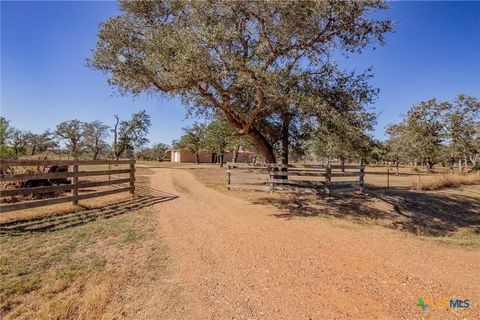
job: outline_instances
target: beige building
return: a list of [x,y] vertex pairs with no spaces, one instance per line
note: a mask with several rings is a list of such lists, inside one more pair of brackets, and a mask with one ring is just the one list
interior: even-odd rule
[[[196,162],[196,158],[194,153],[190,151],[172,149],[170,153],[171,157],[171,162],[194,163]],[[200,152],[199,157],[199,163],[215,163],[215,155],[211,153],[207,152]],[[253,153],[243,151],[239,151],[236,163],[237,162],[244,163],[252,160],[253,156]],[[234,154],[233,152],[224,152],[224,162],[232,162]]]

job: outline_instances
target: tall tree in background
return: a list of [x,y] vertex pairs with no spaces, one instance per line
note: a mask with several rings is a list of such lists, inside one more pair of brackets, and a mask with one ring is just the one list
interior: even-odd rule
[[150,116],[143,110],[132,115],[131,119],[129,120],[120,121],[119,115],[115,115],[116,122],[112,130],[114,138],[113,145],[113,152],[117,160],[127,152],[133,152],[135,148],[140,148],[149,142],[147,136],[151,123]]
[[80,153],[83,146],[84,138],[84,123],[76,119],[73,120],[65,121],[57,125],[55,133],[61,140],[65,141],[67,147],[69,152],[72,156],[77,157]]
[[93,156],[93,160],[96,160],[100,152],[104,151],[108,148],[108,144],[105,140],[109,135],[108,131],[110,127],[99,120],[84,124],[85,146],[92,152]]
[[374,147],[374,143],[369,134],[376,120],[375,114],[366,112],[354,113],[348,112],[344,113],[340,113],[331,108],[331,112],[319,118],[319,122],[312,135],[311,146],[315,154],[330,159],[338,158],[344,164],[345,160],[354,158],[358,159],[365,160]]
[[143,148],[136,154],[137,158],[145,160],[154,161],[160,161],[164,160],[166,153],[169,148],[169,146],[163,143],[157,143],[150,147]]
[[180,139],[180,140],[175,143],[174,147],[182,150],[186,150],[194,153],[195,157],[196,164],[200,163],[199,162],[199,156],[201,151],[205,149],[206,145],[206,126],[202,124],[195,123],[192,127],[188,128],[184,128],[184,134]]
[[[391,30],[391,20],[378,20],[371,12],[387,9],[383,1],[223,1],[123,1],[119,3],[122,14],[111,18],[101,25],[96,46],[89,65],[110,75],[109,83],[125,93],[138,94],[143,92],[178,95],[192,108],[220,111],[239,134],[249,136],[263,154],[266,162],[276,162],[274,144],[281,138],[285,157],[287,161],[291,121],[301,113],[302,97],[314,97],[312,90],[304,90],[306,84],[330,90],[332,98],[341,90],[346,97],[350,92],[352,99],[370,100],[370,97],[355,96],[358,79],[353,74],[340,71],[329,58],[333,52],[356,53],[374,43],[383,44],[383,34]],[[360,109],[363,105],[350,103],[328,103],[328,107]],[[320,113],[325,104],[314,104],[315,114]]]
[[10,137],[14,129],[11,127],[9,122],[6,118],[2,117],[0,117],[0,145],[6,145],[7,143],[7,141]]
[[408,112],[405,120],[411,145],[416,151],[420,162],[426,165],[428,170],[431,170],[435,164],[441,162],[441,150],[442,146],[444,125],[442,117],[442,111],[444,107],[444,103],[439,103],[435,98],[427,101],[423,101],[418,104],[413,106]]
[[10,158],[14,157],[13,151],[12,150],[7,144],[12,135],[14,131],[14,128],[10,126],[10,125],[9,121],[5,118],[0,116],[0,158]]
[[386,142],[386,148],[387,152],[384,158],[388,161],[392,161],[396,168],[396,174],[399,175],[399,165],[402,163],[414,162],[417,155],[414,142],[409,134],[408,128],[403,121],[402,123],[389,125],[387,128],[387,132],[388,138]]
[[231,147],[235,148],[232,143],[238,142],[234,140],[235,131],[229,124],[225,118],[221,116],[217,116],[216,118],[207,125],[205,132],[205,148],[217,156],[217,162],[221,165],[219,166],[223,168],[224,158],[225,151]]
[[16,158],[26,153],[27,141],[27,134],[24,132],[20,130],[16,129],[14,129],[11,135],[10,142],[11,140],[11,145],[14,151],[15,155]]
[[58,145],[54,138],[54,134],[48,130],[41,134],[36,134],[29,131],[25,133],[25,137],[27,146],[30,152],[30,155],[33,156],[39,153],[47,151],[51,151],[59,146]]
[[[459,171],[463,172],[463,167],[468,168],[468,161],[475,165],[478,157],[479,151],[476,145],[476,139],[478,140],[477,129],[480,124],[480,104],[476,98],[460,94],[453,103],[445,103],[444,108],[445,112],[444,116],[446,137],[448,144],[447,149],[452,159],[458,162]],[[464,164],[462,167],[462,160]]]

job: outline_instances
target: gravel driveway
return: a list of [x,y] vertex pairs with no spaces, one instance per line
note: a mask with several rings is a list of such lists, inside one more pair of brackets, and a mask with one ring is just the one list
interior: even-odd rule
[[[423,240],[412,235],[375,226],[364,226],[338,220],[294,218],[285,219],[272,216],[281,209],[251,203],[208,188],[196,180],[189,170],[177,169],[154,169],[155,173],[151,178],[151,186],[156,189],[178,195],[178,199],[156,205],[162,236],[166,238],[174,260],[173,281],[185,288],[188,304],[188,313],[192,319],[420,319],[424,318],[453,319],[463,318],[480,319],[480,250],[443,244],[429,240]],[[470,299],[469,309],[456,309],[432,305],[425,311],[416,303],[420,297],[435,302],[447,299]]]

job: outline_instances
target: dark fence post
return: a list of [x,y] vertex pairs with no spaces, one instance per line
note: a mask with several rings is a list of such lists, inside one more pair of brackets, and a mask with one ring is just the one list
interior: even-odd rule
[[133,161],[130,164],[130,185],[129,183],[130,188],[130,192],[133,196],[135,193],[135,160],[131,160]]
[[[72,179],[72,189],[73,202],[72,200],[73,205],[78,205],[78,176],[79,175],[74,175]],[[77,173],[78,174],[78,159],[74,159],[75,161],[73,165],[72,164],[72,169],[73,173]]]
[[227,162],[227,171],[226,175],[227,183],[227,189],[230,190],[231,178],[230,168],[231,168],[230,162]]

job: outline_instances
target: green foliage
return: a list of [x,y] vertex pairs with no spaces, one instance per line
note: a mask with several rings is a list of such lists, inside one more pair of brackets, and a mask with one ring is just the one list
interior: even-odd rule
[[387,131],[389,137],[386,143],[388,150],[387,160],[405,163],[421,163],[426,165],[429,170],[436,164],[440,163],[452,165],[458,160],[460,172],[461,170],[462,162],[470,161],[474,166],[479,160],[480,150],[478,141],[480,136],[480,104],[476,98],[460,94],[453,103],[449,102],[438,102],[434,99],[414,105],[405,116],[401,123],[388,126]]
[[161,143],[157,143],[159,144],[154,144],[152,147],[146,148],[141,149],[137,154],[137,158],[140,159],[151,161],[160,161],[164,160],[167,151],[168,151],[169,147],[168,145]]
[[186,150],[194,153],[196,157],[196,163],[199,163],[199,155],[200,151],[204,150],[206,146],[206,125],[202,124],[195,123],[192,127],[188,128],[184,128],[184,134],[179,141],[174,144],[174,148],[177,148],[181,150]]
[[51,151],[58,147],[58,144],[54,138],[54,134],[47,130],[41,134],[36,134],[29,131],[25,133],[25,138],[28,151],[31,156],[33,156],[39,153],[47,151]]
[[116,122],[112,130],[114,135],[113,150],[116,158],[118,159],[125,153],[129,153],[128,156],[133,156],[133,151],[142,147],[150,141],[146,138],[151,124],[150,116],[143,110],[132,115],[131,119],[127,121],[120,121],[119,116],[115,114]]
[[84,145],[92,154],[93,160],[97,159],[98,155],[102,152],[106,151],[109,147],[108,143],[104,140],[109,136],[108,129],[109,131],[110,127],[102,122],[97,120],[92,122],[83,124]]
[[15,159],[16,157],[15,153],[13,149],[7,145],[0,145],[0,159]]
[[5,118],[0,116],[0,145],[6,145],[8,140],[10,137],[12,133],[13,129],[10,125],[8,120]]
[[369,135],[369,131],[371,131],[376,120],[374,113],[361,112],[357,113],[345,112],[341,112],[333,109],[322,118],[313,134],[310,146],[315,155],[329,159],[337,158],[345,160],[350,159],[366,159],[373,149],[376,144]]
[[73,120],[65,121],[57,125],[55,133],[59,138],[61,140],[65,141],[67,147],[70,153],[75,157],[79,155],[83,146],[84,142],[84,123],[76,119]]
[[376,19],[375,11],[388,9],[382,1],[219,1],[120,1],[121,14],[109,19],[101,25],[96,46],[89,64],[93,68],[110,74],[109,82],[123,93],[138,94],[142,92],[179,96],[189,105],[189,111],[222,113],[238,134],[248,135],[269,162],[275,162],[274,145],[279,141],[279,126],[289,135],[290,122],[277,121],[287,115],[296,121],[304,117],[314,117],[323,112],[325,106],[353,111],[363,108],[362,103],[370,101],[376,93],[365,84],[369,77],[368,72],[359,76],[339,70],[329,57],[333,52],[356,53],[375,43],[384,44],[383,34],[391,30],[391,21]]

